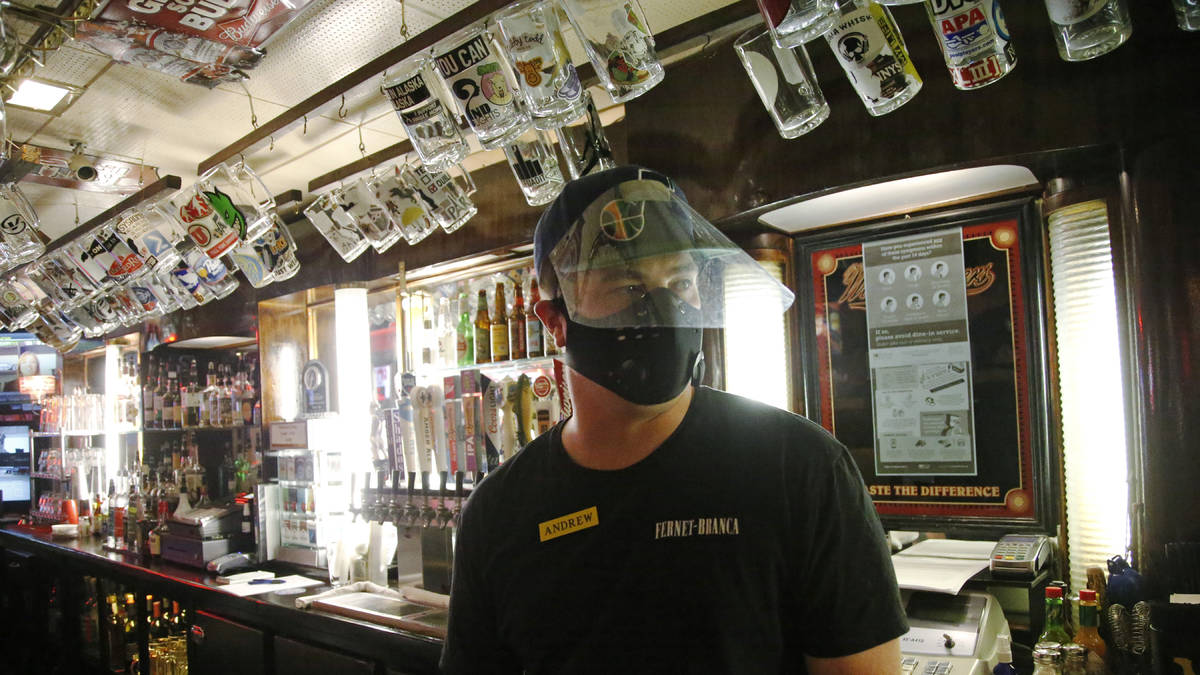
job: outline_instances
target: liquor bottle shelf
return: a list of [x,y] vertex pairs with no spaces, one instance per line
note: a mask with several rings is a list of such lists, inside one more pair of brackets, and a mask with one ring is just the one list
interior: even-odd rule
[[203,426],[172,428],[164,428],[148,427],[140,430],[144,432],[157,432],[164,433],[169,432],[204,431],[212,431],[217,430],[228,431],[240,429],[259,429],[261,425],[246,425],[245,424],[232,426]]
[[137,433],[143,430],[136,428],[123,428],[125,429],[101,430],[80,430],[58,431],[46,431],[32,432],[32,438],[84,437],[105,435],[109,433],[118,434],[124,434]]

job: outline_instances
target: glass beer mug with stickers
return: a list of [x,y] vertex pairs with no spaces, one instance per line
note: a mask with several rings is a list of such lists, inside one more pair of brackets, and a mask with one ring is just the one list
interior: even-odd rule
[[394,222],[398,224],[406,241],[411,245],[417,244],[437,228],[438,224],[432,219],[426,206],[425,197],[418,189],[408,184],[400,174],[398,167],[392,167],[372,181],[377,199],[383,206]]
[[335,196],[347,213],[353,217],[356,227],[363,233],[370,244],[378,253],[385,252],[405,236],[400,227],[377,197],[374,177],[364,177],[335,191]]
[[274,199],[258,177],[243,161],[232,166],[221,164],[202,175],[193,187],[184,191],[173,201],[175,215],[181,221],[192,240],[207,256],[215,258],[228,252],[243,242],[252,241],[263,234],[270,225],[270,214],[274,204]]
[[422,162],[431,167],[442,169],[461,161],[469,154],[470,148],[461,133],[454,115],[446,106],[438,94],[443,86],[441,79],[434,71],[430,55],[422,53],[408,58],[401,63],[395,74],[386,79],[382,89],[391,103]]
[[405,163],[399,167],[400,175],[409,186],[417,190],[420,197],[431,217],[446,233],[452,233],[461,227],[478,212],[478,208],[469,197],[478,190],[469,172],[460,165],[459,169],[465,184],[461,184],[446,171],[432,171],[422,165]]
[[[0,257],[0,271],[7,270],[35,259],[45,251],[45,246],[37,230],[38,220],[36,212],[24,194],[15,183],[0,184]],[[6,143],[7,139],[0,139],[0,143]]]
[[252,242],[239,247],[229,256],[251,285],[257,288],[293,277],[301,268],[296,256],[297,248],[294,240],[287,226],[278,215],[273,214],[271,225],[263,235]]
[[317,197],[304,211],[305,216],[313,226],[326,240],[345,262],[352,262],[370,247],[370,243],[356,225],[354,217],[345,210],[339,202],[334,190]]
[[451,94],[459,111],[463,115],[485,149],[494,149],[502,146],[518,136],[530,125],[530,118],[517,101],[517,85],[508,72],[508,61],[501,47],[483,22],[464,28],[436,45],[434,63]]

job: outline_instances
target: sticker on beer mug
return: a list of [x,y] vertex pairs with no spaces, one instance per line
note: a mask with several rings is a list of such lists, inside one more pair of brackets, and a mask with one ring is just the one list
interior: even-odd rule
[[459,100],[473,128],[485,131],[505,117],[514,101],[513,93],[499,61],[490,46],[486,34],[482,33],[438,56],[435,65],[448,84],[452,94]]
[[230,198],[215,187],[212,191],[194,192],[185,204],[178,208],[179,220],[184,223],[190,237],[205,254],[213,258],[220,256],[240,242],[247,229],[247,224],[243,215]]
[[885,8],[872,2],[842,16],[840,21],[826,33],[825,37],[858,94],[872,114],[883,114],[876,109],[885,108],[884,112],[891,110],[886,106],[893,100],[912,95],[911,87],[920,87],[922,82],[906,50],[898,29]]

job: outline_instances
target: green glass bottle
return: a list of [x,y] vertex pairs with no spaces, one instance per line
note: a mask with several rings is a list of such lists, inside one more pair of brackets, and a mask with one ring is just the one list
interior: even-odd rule
[[1048,586],[1045,590],[1045,604],[1044,629],[1039,638],[1038,642],[1055,642],[1061,644],[1066,644],[1072,642],[1072,637],[1066,628],[1064,619],[1063,590],[1060,586]]
[[473,329],[466,292],[460,292],[458,300],[459,318],[456,330],[456,354],[458,366],[468,366],[474,364],[474,338],[472,333]]

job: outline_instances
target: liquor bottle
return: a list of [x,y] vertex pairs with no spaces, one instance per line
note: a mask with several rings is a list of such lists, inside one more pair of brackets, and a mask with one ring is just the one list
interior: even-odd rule
[[874,0],[838,0],[839,20],[824,36],[868,112],[874,116],[886,114],[902,106],[914,97],[922,87],[922,81],[910,59],[901,34],[888,8],[880,5]]
[[961,90],[971,90],[991,84],[1001,79],[1016,66],[1016,54],[1009,37],[1009,32],[998,0],[932,0],[925,4],[927,15],[940,46],[955,87]]
[[149,636],[151,640],[159,640],[167,637],[169,633],[169,628],[162,615],[162,602],[157,600],[152,602],[152,611],[149,626]]
[[164,421],[164,428],[175,429],[180,428],[181,414],[179,389],[177,382],[177,374],[173,366],[168,372],[166,388],[163,397],[164,413],[163,417]]
[[181,396],[184,409],[183,428],[193,428],[201,425],[200,416],[199,383],[198,368],[196,359],[192,358],[190,364],[186,383],[181,383]]
[[166,522],[169,509],[169,504],[164,495],[160,494],[159,500],[157,503],[157,521],[149,536],[149,553],[151,557],[156,558],[161,557],[161,549],[162,535],[167,532],[167,527]]
[[136,478],[131,478],[124,518],[124,535],[125,547],[127,551],[137,554],[141,552],[138,523],[142,513],[142,499]]
[[462,366],[468,366],[474,363],[474,342],[472,332],[472,325],[470,317],[468,298],[466,292],[460,292],[458,301],[459,305],[459,318],[456,330],[456,349],[457,365]]
[[172,601],[171,616],[169,630],[170,635],[184,635],[187,627],[187,621],[183,611],[177,601]]
[[474,362],[478,364],[490,363],[492,360],[490,340],[490,328],[491,322],[488,314],[486,289],[481,289],[478,293],[476,313],[474,325]]
[[108,671],[115,673],[126,673],[125,652],[125,625],[116,594],[109,594],[106,599],[110,613],[106,618],[104,631],[108,655]]
[[218,484],[217,488],[219,497],[229,497],[233,495],[236,489],[236,470],[234,464],[232,450],[229,443],[225,443],[224,456],[221,464],[218,468]]
[[239,408],[243,425],[254,425],[254,417],[255,403],[257,398],[255,390],[257,379],[254,366],[254,361],[251,356],[247,355],[243,363]]
[[497,282],[494,300],[494,306],[491,318],[490,333],[491,361],[496,363],[510,359],[508,339],[507,305],[505,297],[504,282]]
[[165,419],[164,402],[166,369],[164,364],[160,361],[155,384],[153,396],[153,406],[152,404],[154,428],[160,429],[165,428]]
[[239,399],[232,387],[232,383],[231,368],[229,364],[222,364],[222,376],[219,405],[220,407],[220,426],[225,427],[230,427],[234,426],[235,420],[235,407]]
[[1079,594],[1079,624],[1078,629],[1074,637],[1074,642],[1088,649],[1086,671],[1089,675],[1106,672],[1104,660],[1107,654],[1107,645],[1098,632],[1099,614],[1097,591],[1090,589],[1080,589]]
[[126,664],[130,664],[137,655],[139,647],[137,636],[137,619],[136,598],[133,593],[125,593],[124,622],[124,655]]
[[508,319],[508,332],[510,357],[514,359],[525,359],[527,354],[526,317],[526,309],[522,289],[522,285],[519,281],[515,285],[515,296],[512,311]]
[[543,327],[533,308],[540,300],[539,286],[536,278],[531,278],[530,283],[530,297],[525,319],[525,333],[526,353],[529,358],[541,357],[545,355],[545,345],[543,339]]
[[201,403],[200,422],[200,426],[215,426],[214,419],[217,410],[216,401],[214,394],[215,389],[216,373],[214,364],[211,360],[207,362],[206,371],[206,384],[201,393],[200,405]]
[[1055,642],[1061,644],[1071,643],[1071,636],[1066,629],[1063,612],[1063,588],[1056,586],[1047,586],[1045,590],[1045,598],[1044,629],[1037,642]]
[[154,418],[154,362],[147,358],[146,378],[142,386],[142,410],[143,426],[146,428],[154,428],[155,421]]

